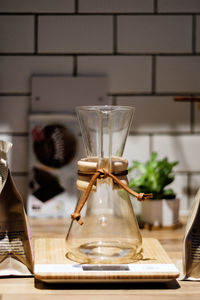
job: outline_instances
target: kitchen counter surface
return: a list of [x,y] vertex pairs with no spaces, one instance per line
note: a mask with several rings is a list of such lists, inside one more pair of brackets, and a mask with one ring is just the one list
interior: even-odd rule
[[[144,299],[142,300],[151,299],[153,300],[158,299],[182,299],[199,299],[200,295],[200,282],[183,281],[179,280],[163,283],[113,283],[73,284],[46,284],[34,279],[33,277],[29,277],[25,278],[0,278],[0,300],[21,299],[19,300],[55,299],[64,300],[71,299],[88,300],[93,299],[97,300],[101,299],[106,300],[123,299],[127,300],[132,299]],[[158,239],[174,263],[181,272],[182,243],[184,232],[184,226],[182,226],[175,230],[154,230],[150,231],[145,229],[141,230],[143,237],[152,237]],[[33,239],[48,237],[64,238],[67,232],[68,228],[66,220],[59,219],[43,220],[29,219],[30,223]]]

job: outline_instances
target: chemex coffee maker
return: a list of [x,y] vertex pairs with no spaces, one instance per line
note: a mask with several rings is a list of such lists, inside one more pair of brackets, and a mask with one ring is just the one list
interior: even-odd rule
[[77,188],[79,192],[79,200],[75,210],[72,214],[72,221],[66,238],[67,252],[66,254],[67,258],[80,263],[93,264],[122,264],[134,262],[142,257],[142,239],[129,196],[130,193],[142,201],[152,196],[151,194],[137,193],[132,190],[128,187],[127,171],[128,163],[122,156],[134,112],[134,107],[118,106],[85,106],[77,108],[77,112],[87,156],[78,162],[78,173]]

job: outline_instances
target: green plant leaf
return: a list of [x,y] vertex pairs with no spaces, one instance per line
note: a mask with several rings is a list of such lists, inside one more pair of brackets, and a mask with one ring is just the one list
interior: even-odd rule
[[173,169],[178,163],[179,161],[169,162],[167,157],[160,160],[157,159],[158,155],[156,152],[153,152],[150,157],[149,161],[142,163],[138,161],[133,161],[132,166],[131,165],[128,171],[137,170],[139,174],[136,178],[131,178],[129,186],[139,192],[149,193],[152,192],[155,198],[170,197],[175,193],[170,189],[166,190],[165,187],[174,181]]

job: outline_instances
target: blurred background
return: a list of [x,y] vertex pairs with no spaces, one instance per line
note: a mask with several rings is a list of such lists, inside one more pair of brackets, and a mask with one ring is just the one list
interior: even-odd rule
[[[135,107],[136,111],[124,154],[130,163],[135,159],[144,162],[148,160],[152,151],[157,151],[160,158],[166,156],[172,161],[178,160],[179,164],[175,168],[176,177],[172,185],[180,201],[180,214],[187,215],[196,192],[200,185],[200,106],[198,102],[200,94],[200,0],[62,0],[0,0],[0,139],[9,140],[14,144],[10,158],[10,167],[16,183],[24,199],[27,197],[28,174],[28,117],[31,111],[31,78],[34,74],[53,76],[63,75],[75,77],[94,76],[106,76],[108,80],[108,103],[114,105],[130,105]],[[73,112],[73,103],[66,97],[66,107]],[[175,101],[174,96],[184,96],[186,101]],[[76,104],[85,105],[88,101],[81,98]]]

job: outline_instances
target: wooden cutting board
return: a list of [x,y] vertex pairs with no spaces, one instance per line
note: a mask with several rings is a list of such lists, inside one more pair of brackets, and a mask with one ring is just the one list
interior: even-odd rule
[[65,257],[66,251],[65,240],[58,238],[41,238],[35,240],[34,246],[35,258],[35,266],[34,268],[35,278],[47,282],[104,282],[120,282],[167,281],[175,279],[179,276],[179,272],[168,256],[158,240],[151,238],[143,238],[143,258],[135,263],[114,265],[81,265],[70,260]]

